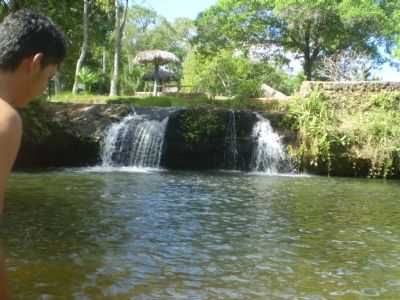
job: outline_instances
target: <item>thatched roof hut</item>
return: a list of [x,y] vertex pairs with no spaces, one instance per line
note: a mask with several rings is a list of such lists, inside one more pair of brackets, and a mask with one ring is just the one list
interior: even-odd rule
[[173,62],[174,63],[179,63],[180,61],[178,57],[174,54],[170,52],[166,51],[158,50],[149,50],[147,51],[139,52],[135,58],[133,62],[140,64],[145,64],[152,63],[154,66],[154,84],[153,95],[156,96],[158,95],[158,83],[160,80],[160,66]]
[[149,50],[147,51],[143,51],[138,53],[134,60],[135,63],[142,64],[152,63],[159,66],[162,65],[172,62],[176,63],[180,62],[179,58],[174,54],[170,52],[166,51],[158,50]]

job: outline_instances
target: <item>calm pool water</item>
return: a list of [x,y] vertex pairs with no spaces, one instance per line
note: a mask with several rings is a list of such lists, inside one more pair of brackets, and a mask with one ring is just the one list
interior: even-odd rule
[[158,172],[139,173],[121,172],[85,172],[77,170],[31,174],[19,173],[11,177],[7,199],[7,212],[0,222],[0,244],[5,256],[5,265],[12,299],[280,299],[400,299],[400,182],[309,177],[277,177],[222,173]]

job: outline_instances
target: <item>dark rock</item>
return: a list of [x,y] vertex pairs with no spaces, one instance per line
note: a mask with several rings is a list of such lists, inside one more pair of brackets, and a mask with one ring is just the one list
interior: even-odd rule
[[[230,112],[225,110],[191,109],[193,110],[182,110],[170,116],[165,143],[165,150],[162,162],[163,166],[170,169],[222,169],[226,167],[225,155],[226,145],[226,135]],[[249,169],[254,141],[251,136],[253,127],[257,119],[254,113],[246,112],[235,112],[235,117],[237,133],[238,163],[238,168],[242,170],[247,170]]]
[[21,112],[24,125],[24,133],[19,153],[16,162],[16,168],[55,167],[73,167],[93,165],[99,162],[100,142],[106,128],[113,122],[118,121],[132,111],[130,107],[125,105],[92,105],[76,104],[54,103],[35,103],[26,110]]

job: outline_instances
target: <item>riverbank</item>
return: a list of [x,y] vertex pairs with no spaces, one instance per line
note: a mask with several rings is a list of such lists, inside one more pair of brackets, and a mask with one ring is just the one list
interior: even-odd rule
[[400,93],[391,85],[363,84],[347,86],[343,85],[335,85],[340,89],[324,89],[324,85],[319,83],[309,88],[307,93],[297,97],[291,101],[282,103],[276,102],[265,104],[258,102],[236,99],[221,101],[198,98],[186,99],[174,97],[125,98],[112,99],[106,104],[92,104],[53,102],[36,103],[27,111],[23,113],[24,123],[26,130],[17,164],[18,168],[47,167],[63,167],[95,165],[100,159],[101,141],[105,131],[111,124],[119,121],[129,114],[138,111],[149,115],[158,114],[164,109],[177,110],[170,117],[162,166],[173,169],[212,169],[224,167],[219,163],[223,158],[230,115],[234,111],[238,145],[244,151],[243,165],[248,165],[251,145],[251,129],[256,119],[253,112],[258,112],[271,121],[272,127],[281,135],[296,171],[323,175],[400,178],[400,127],[399,123]]

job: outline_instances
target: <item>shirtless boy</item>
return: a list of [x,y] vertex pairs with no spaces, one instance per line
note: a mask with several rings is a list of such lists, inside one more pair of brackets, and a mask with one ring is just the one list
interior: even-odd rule
[[45,17],[28,10],[19,10],[5,18],[0,25],[0,215],[4,207],[4,196],[6,181],[14,163],[19,148],[22,132],[22,123],[16,108],[23,108],[34,98],[40,95],[46,88],[49,80],[53,77],[59,65],[66,56],[66,45],[63,34]]

